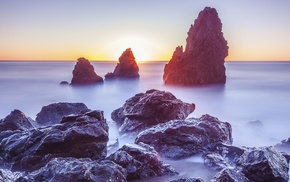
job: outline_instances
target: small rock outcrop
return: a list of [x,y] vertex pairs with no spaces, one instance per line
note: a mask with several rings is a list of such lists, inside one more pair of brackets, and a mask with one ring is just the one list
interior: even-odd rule
[[35,122],[30,118],[25,116],[25,114],[19,110],[14,110],[7,116],[3,119],[0,120],[0,132],[8,130],[14,131],[15,130],[20,130],[22,131],[34,128],[33,123]]
[[110,181],[126,182],[126,170],[120,166],[111,161],[107,160],[95,161],[88,158],[77,159],[75,158],[56,158],[52,160],[46,165],[42,168],[19,179],[22,182],[30,182],[49,181],[53,182],[64,181],[81,181],[85,182]]
[[169,63],[165,65],[164,71],[163,78],[165,84],[188,85],[200,85],[220,83],[224,84],[226,81],[225,69],[224,62],[225,58],[228,54],[228,50],[227,41],[224,39],[222,31],[222,24],[217,12],[214,8],[207,7],[202,11],[200,12],[197,18],[192,26],[190,27],[186,41],[186,47],[184,51],[182,46],[177,47],[173,54],[172,58]]
[[103,159],[106,157],[106,147],[108,140],[108,126],[103,116],[103,112],[95,110],[96,111],[91,111],[81,115],[73,116],[68,116],[62,119],[61,124],[53,125],[53,126],[23,131],[15,130],[17,131],[4,131],[0,133],[0,160],[2,164],[11,165],[13,170],[26,171],[33,171],[44,166],[52,159],[58,157],[71,157],[80,158]]
[[194,111],[196,105],[183,102],[175,97],[172,93],[169,92],[156,90],[152,89],[147,91],[144,93],[140,93],[129,99],[125,103],[122,107],[112,112],[111,116],[114,121],[120,126],[119,130],[121,133],[132,132],[139,132],[157,124],[166,122],[175,119],[185,119],[188,115]]
[[211,146],[221,142],[228,144],[232,144],[232,132],[231,125],[226,122],[222,122],[215,118],[209,115],[204,115],[198,119],[194,118],[190,118],[185,120],[172,120],[168,122],[156,125],[140,133],[137,137],[135,141],[137,143],[142,142],[153,146],[156,151],[162,156],[166,158],[173,159],[178,159],[188,157],[200,153],[207,151]]
[[115,68],[114,73],[110,72],[105,75],[105,79],[124,78],[126,79],[139,78],[139,68],[135,60],[135,58],[131,49],[132,48],[129,48],[125,50],[119,58],[119,62]]
[[78,58],[78,62],[76,64],[72,73],[73,73],[73,77],[71,81],[71,85],[84,85],[98,83],[103,83],[103,78],[96,74],[94,70],[94,68],[88,60],[82,57],[80,58]]
[[154,177],[164,175],[173,175],[178,173],[172,168],[168,165],[164,165],[160,158],[158,154],[154,149],[154,148],[150,146],[143,143],[139,143],[138,145],[136,144],[127,144],[122,147],[117,151],[109,156],[107,159],[112,161],[126,169],[127,173],[127,180],[141,179],[149,177]]
[[64,116],[71,115],[78,115],[89,111],[89,110],[85,104],[81,103],[72,103],[61,102],[57,103],[53,103],[46,106],[42,107],[41,111],[36,115],[36,119],[35,119],[38,124],[42,126],[46,126],[55,124],[59,124],[61,120]]

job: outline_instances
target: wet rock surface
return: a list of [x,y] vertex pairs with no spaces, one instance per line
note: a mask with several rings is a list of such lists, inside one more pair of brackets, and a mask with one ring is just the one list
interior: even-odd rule
[[172,58],[169,63],[165,65],[164,71],[163,78],[165,84],[188,85],[200,85],[220,83],[223,84],[226,82],[225,68],[224,63],[225,58],[228,54],[228,50],[227,41],[224,39],[222,31],[222,24],[217,12],[214,8],[207,7],[202,11],[200,12],[197,18],[192,26],[190,27],[186,41],[186,47],[184,51],[182,47],[177,47],[173,54]]
[[169,121],[173,119],[185,119],[188,115],[194,111],[196,105],[183,102],[175,97],[172,93],[164,91],[154,90],[149,90],[144,93],[140,93],[129,99],[125,103],[122,107],[112,112],[111,117],[120,127],[119,129],[120,133],[133,132],[139,132],[150,127],[155,125],[159,123],[163,123]]
[[116,163],[123,167],[127,172],[127,178],[128,180],[148,178],[149,177],[154,177],[164,175],[174,175],[178,173],[169,165],[164,165],[160,158],[158,154],[154,149],[154,148],[150,146],[143,143],[138,143],[140,144],[126,144],[114,153],[107,157],[108,160],[111,160]]
[[0,132],[8,130],[14,131],[15,130],[19,130],[23,131],[25,130],[34,128],[35,122],[30,118],[25,116],[25,114],[19,110],[16,109],[13,111],[7,116],[3,119],[0,120]]
[[110,72],[105,75],[105,79],[123,78],[124,79],[135,79],[140,77],[139,74],[139,68],[135,60],[135,58],[131,48],[129,48],[125,50],[119,58],[119,62],[116,66],[113,73],[111,72]]
[[156,151],[160,153],[163,157],[171,159],[178,159],[188,157],[196,154],[205,152],[209,149],[211,145],[222,142],[228,144],[232,144],[232,130],[230,124],[226,122],[221,122],[216,118],[209,115],[204,115],[198,119],[194,118],[190,118],[185,120],[172,120],[168,122],[156,125],[140,133],[137,137],[135,142],[137,143],[142,142],[150,145],[154,147]]
[[78,62],[77,62],[72,73],[73,73],[73,77],[71,81],[71,85],[85,85],[97,83],[103,83],[103,78],[96,74],[94,70],[94,68],[88,60],[82,57],[77,59]]
[[249,181],[245,176],[244,174],[237,170],[226,168],[224,168],[224,169],[217,173],[211,181],[212,182],[249,182]]
[[36,121],[39,125],[43,126],[47,126],[55,124],[59,124],[61,120],[64,116],[71,115],[76,115],[84,113],[89,111],[89,110],[85,104],[81,103],[76,103],[58,102],[60,103],[55,103],[42,107],[41,111],[36,115]]
[[0,133],[0,153],[1,161],[7,165],[7,167],[11,166],[13,170],[28,171],[33,171],[42,167],[52,159],[56,157],[70,157],[83,158],[87,157],[93,159],[103,159],[106,155],[106,147],[108,139],[108,126],[105,119],[104,120],[102,111],[91,111],[82,115],[74,116],[69,116],[68,118],[64,118],[61,124],[55,125],[48,127],[23,131],[5,131]]
[[55,158],[42,168],[26,176],[19,179],[22,182],[31,182],[48,181],[52,182],[67,181],[84,181],[94,182],[101,181],[99,182],[111,181],[126,182],[126,170],[120,166],[113,162],[108,160],[94,161],[90,159],[86,158],[81,159],[71,158]]
[[251,148],[245,151],[243,155],[237,160],[237,166],[241,167],[242,171],[249,180],[250,181],[257,181],[255,182],[264,181],[270,181],[274,182],[275,181],[281,181],[285,182],[289,180],[289,176],[288,174],[289,168],[289,164],[286,159],[280,152],[276,150],[272,147],[260,147],[258,148]]

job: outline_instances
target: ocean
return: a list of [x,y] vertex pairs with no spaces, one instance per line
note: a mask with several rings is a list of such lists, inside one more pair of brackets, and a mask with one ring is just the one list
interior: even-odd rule
[[[164,85],[162,78],[164,66],[167,62],[144,62],[138,63],[140,78],[139,80],[122,80],[106,81],[102,84],[89,86],[73,87],[69,85],[60,85],[61,81],[71,81],[73,68],[76,62],[34,62],[0,62],[0,118],[6,117],[12,110],[17,109],[21,110],[25,115],[34,119],[43,106],[57,102],[82,102],[92,109],[103,110],[107,121],[113,126],[110,116],[112,111],[122,106],[126,100],[138,93],[151,89],[165,90],[171,92],[182,101],[196,104],[196,110],[188,117],[199,117],[205,114],[209,114],[223,121],[229,122],[232,126],[233,130],[233,137],[234,145],[241,146],[264,146],[277,144],[282,140],[290,137],[290,121],[289,117],[290,101],[290,62],[225,62],[226,69],[227,81],[225,85],[196,86],[189,86],[185,87]],[[103,77],[108,72],[112,72],[117,63],[115,62],[92,62],[96,73]],[[254,130],[248,127],[247,122],[260,120],[264,125],[258,130]],[[113,128],[110,129],[110,139],[113,140],[119,137],[117,131]],[[188,159],[194,162],[200,159]]]

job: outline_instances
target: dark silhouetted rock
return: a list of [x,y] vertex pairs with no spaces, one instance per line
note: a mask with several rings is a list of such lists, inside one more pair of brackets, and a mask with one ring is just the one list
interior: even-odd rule
[[221,142],[228,144],[232,144],[232,131],[230,123],[218,121],[218,119],[208,115],[204,115],[198,119],[194,118],[190,118],[185,120],[172,120],[168,122],[156,125],[140,133],[137,137],[135,142],[137,143],[142,142],[150,145],[154,147],[157,152],[161,155],[167,158],[174,159],[178,159],[183,158],[207,151],[211,146]]
[[61,80],[60,85],[68,85],[70,84],[66,81],[62,81]]
[[107,159],[112,161],[118,164],[127,170],[127,179],[129,180],[136,179],[140,179],[150,177],[154,177],[164,175],[173,175],[178,173],[172,168],[168,165],[164,165],[160,158],[159,157],[158,153],[154,150],[154,148],[150,146],[143,143],[139,143],[138,145],[136,144],[127,144],[122,147],[117,151],[109,156]]
[[222,31],[222,24],[217,12],[214,8],[207,7],[202,11],[200,12],[197,18],[194,23],[189,30],[187,39],[186,40],[186,47],[184,53],[182,47],[177,47],[173,54],[172,58],[169,63],[165,65],[163,79],[165,84],[190,85],[200,85],[220,83],[224,84],[226,81],[225,69],[224,62],[225,58],[228,54],[228,50],[227,41],[224,39]]
[[249,182],[249,181],[245,176],[244,174],[237,170],[225,168],[226,169],[224,169],[217,173],[211,181],[212,182]]
[[287,162],[286,158],[278,151],[272,147],[261,147],[257,148],[247,149],[237,162],[237,166],[241,167],[241,172],[245,174],[245,176],[250,180],[248,181],[263,182],[287,182],[289,179],[288,170],[289,172],[289,165]]
[[78,58],[78,61],[75,66],[73,72],[73,77],[71,81],[71,84],[74,85],[84,85],[97,83],[101,83],[103,82],[103,78],[99,76],[95,73],[94,68],[88,60],[82,57],[83,58]]
[[130,132],[139,132],[150,127],[155,125],[159,123],[163,123],[173,119],[185,119],[188,115],[194,111],[196,105],[183,102],[175,97],[172,93],[164,91],[154,90],[149,90],[144,93],[140,93],[129,99],[125,103],[122,107],[112,112],[111,116],[114,121],[120,126],[119,130],[121,133]]
[[131,48],[129,48],[125,50],[119,58],[119,62],[115,68],[114,73],[110,72],[105,75],[105,79],[122,78],[130,78],[128,79],[135,78],[139,78],[139,69],[132,51]]
[[62,102],[58,103],[55,103],[42,107],[41,111],[36,115],[36,121],[39,125],[46,126],[55,124],[59,124],[61,120],[64,116],[71,115],[76,115],[84,113],[89,111],[89,110],[85,104],[81,103],[69,103]]
[[59,182],[63,181],[64,182],[103,182],[107,181],[118,182],[126,182],[126,170],[121,167],[113,162],[108,160],[96,161],[86,158],[81,159],[71,158],[56,158],[51,160],[47,165],[40,169],[32,173],[28,174],[28,177],[23,177],[21,182],[38,182],[42,181]]
[[75,117],[69,116],[63,119],[61,124],[54,125],[49,127],[40,128],[26,131],[5,131],[0,133],[0,161],[6,164],[11,164],[13,170],[20,170],[33,171],[42,167],[53,158],[58,157],[71,157],[80,158],[103,159],[106,155],[106,147],[108,140],[108,126],[103,116],[103,111],[91,111],[82,115],[74,116]]
[[25,130],[34,128],[33,123],[35,122],[30,118],[25,116],[25,114],[19,110],[14,110],[7,116],[3,119],[0,120],[0,132],[8,130],[13,130],[11,131],[18,130]]

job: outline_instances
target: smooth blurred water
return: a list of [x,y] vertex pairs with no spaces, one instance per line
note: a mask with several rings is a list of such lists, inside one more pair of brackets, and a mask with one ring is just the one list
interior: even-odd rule
[[[140,92],[144,92],[149,89],[153,89],[166,90],[172,92],[175,96],[183,101],[196,104],[196,109],[189,117],[199,117],[204,114],[209,114],[218,118],[222,121],[226,121],[232,124],[233,130],[234,145],[255,146],[273,145],[290,136],[290,122],[289,118],[290,100],[290,62],[226,62],[227,83],[224,85],[217,85],[198,87],[190,87],[168,86],[164,85],[162,80],[163,70],[165,62],[149,62],[139,63],[140,73],[140,79],[129,81],[106,81],[101,85],[96,85],[81,87],[64,86],[59,84],[63,80],[70,82],[72,77],[72,71],[76,62],[0,62],[0,118],[7,116],[12,110],[19,109],[28,116],[34,119],[43,106],[56,102],[83,102],[91,109],[97,109],[104,110],[106,119],[110,121],[110,116],[111,112],[124,104],[125,100]],[[93,62],[94,67],[97,74],[103,77],[107,72],[112,72],[117,62]],[[252,130],[244,125],[252,120],[261,120],[265,127],[258,130]],[[110,135],[116,137],[116,132]]]

